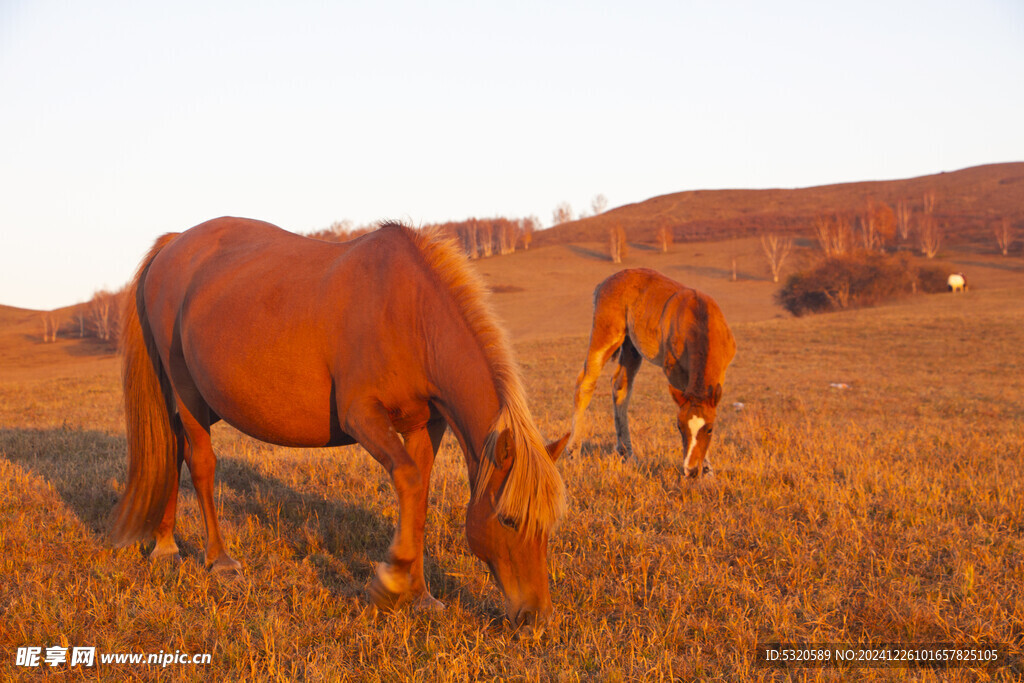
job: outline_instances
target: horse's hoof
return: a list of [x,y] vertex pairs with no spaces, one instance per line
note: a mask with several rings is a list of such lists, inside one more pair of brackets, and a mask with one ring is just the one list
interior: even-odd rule
[[241,564],[229,556],[223,555],[216,560],[209,566],[209,570],[214,573],[229,576],[238,575],[241,571]]
[[172,550],[162,551],[155,549],[149,554],[149,559],[152,564],[163,563],[180,564],[182,559],[177,547]]
[[437,613],[445,611],[445,604],[433,597],[428,591],[424,591],[413,603],[413,609],[419,611]]
[[394,573],[386,563],[378,563],[375,570],[375,575],[368,588],[369,596],[378,609],[384,612],[391,612],[402,603],[408,592],[409,582],[409,577]]

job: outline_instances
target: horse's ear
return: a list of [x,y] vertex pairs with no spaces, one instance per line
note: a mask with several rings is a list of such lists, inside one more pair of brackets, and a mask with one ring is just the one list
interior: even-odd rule
[[512,458],[515,446],[510,431],[506,428],[498,435],[493,454],[493,460],[496,466],[500,468],[504,467]]
[[717,407],[721,399],[722,395],[723,388],[721,383],[716,384],[713,390],[713,405]]
[[565,435],[556,441],[547,444],[546,449],[549,456],[553,462],[556,461],[563,452],[572,433],[568,431]]
[[681,407],[686,400],[682,391],[679,390],[670,384],[669,387],[670,392],[676,404]]

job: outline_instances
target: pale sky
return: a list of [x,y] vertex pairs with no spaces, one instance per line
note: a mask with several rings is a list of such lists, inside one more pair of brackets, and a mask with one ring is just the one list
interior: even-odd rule
[[68,0],[0,0],[0,304],[49,309],[87,300],[96,289],[123,286],[156,236],[223,215],[249,216],[304,233],[346,218],[361,223],[391,218],[418,224],[477,216],[538,217],[546,227],[558,202],[568,201],[578,214],[601,192],[614,207],[666,193],[698,189],[792,187],[917,176],[987,163],[1024,160],[1024,2],[1017,0],[750,1],[598,2],[393,2]]

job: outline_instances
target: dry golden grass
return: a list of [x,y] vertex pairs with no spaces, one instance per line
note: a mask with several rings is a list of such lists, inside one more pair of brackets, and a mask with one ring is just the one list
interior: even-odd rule
[[[729,374],[712,453],[717,477],[695,483],[684,478],[674,414],[663,379],[651,365],[641,370],[631,408],[635,462],[615,457],[608,369],[588,414],[590,430],[581,451],[559,463],[570,494],[570,513],[552,540],[550,558],[556,631],[544,640],[517,639],[500,624],[500,594],[466,546],[462,525],[469,491],[461,455],[447,437],[434,472],[426,542],[428,583],[448,608],[443,614],[376,615],[363,594],[375,561],[383,560],[396,518],[394,496],[383,470],[360,449],[293,450],[263,445],[220,425],[213,430],[220,459],[217,499],[229,552],[244,564],[244,574],[231,581],[203,570],[200,512],[185,475],[177,528],[183,563],[150,565],[137,547],[113,551],[102,544],[107,520],[124,480],[125,454],[116,368],[108,362],[94,375],[0,380],[0,679],[40,674],[14,665],[15,649],[25,645],[96,646],[100,652],[210,652],[210,666],[171,665],[163,676],[191,680],[369,679],[470,680],[493,678],[574,680],[777,679],[787,674],[754,665],[756,641],[872,642],[991,641],[1024,645],[1024,356],[1024,289],[917,298],[902,305],[809,318],[735,323],[739,352]],[[534,413],[549,438],[566,431],[571,411],[572,389],[587,344],[582,329],[578,336],[517,342]],[[62,667],[61,678],[158,678],[159,667],[109,664],[95,669]],[[943,680],[1016,679],[1024,674],[1019,662],[1014,669],[944,671]],[[912,669],[861,669],[841,676],[872,680],[936,678]],[[836,680],[835,670],[795,670],[800,680]]]

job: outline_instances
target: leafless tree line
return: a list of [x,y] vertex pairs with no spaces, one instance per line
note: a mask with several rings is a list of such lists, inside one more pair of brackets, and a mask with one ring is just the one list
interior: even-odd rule
[[[923,194],[918,210],[914,210],[910,201],[904,199],[897,202],[895,212],[882,202],[870,202],[866,211],[855,215],[837,213],[818,217],[814,222],[815,235],[824,254],[828,257],[843,255],[859,247],[869,250],[884,249],[889,242],[896,239],[903,243],[916,242],[916,247],[926,258],[934,258],[941,248],[944,240],[944,231],[936,212],[936,194],[933,189]],[[1002,216],[991,225],[998,249],[1003,256],[1007,255],[1017,236],[1014,225],[1008,216]]]
[[906,242],[916,233],[918,249],[928,258],[933,258],[940,249],[943,239],[943,232],[935,213],[935,191],[929,191],[924,194],[920,212],[916,217],[909,201],[901,200],[897,203],[895,211],[883,202],[870,200],[862,212],[851,214],[836,213],[820,216],[814,221],[814,233],[825,257],[835,257],[847,254],[859,248],[867,251],[884,250],[887,244],[897,239]]
[[[574,220],[574,213],[570,203],[564,200],[558,204],[553,211],[552,218],[552,225],[560,225]],[[608,205],[608,198],[603,194],[598,194],[592,199],[590,207],[591,213],[588,214],[584,209],[577,218],[582,219],[592,216],[596,216],[606,212]]]
[[62,323],[62,317],[56,312],[47,311],[40,313],[40,321],[42,325],[42,339],[43,343],[49,343],[56,342],[58,333]]
[[[461,221],[450,221],[445,223],[425,225],[424,228],[434,228],[446,233],[461,244],[466,254],[473,259],[514,253],[519,246],[529,250],[535,232],[541,225],[536,217],[517,219],[499,217],[482,219],[472,218]],[[331,224],[328,228],[306,234],[306,236],[326,241],[339,242],[347,241],[376,230],[379,224],[355,225],[351,220],[342,220]]]
[[116,345],[120,326],[120,312],[124,290],[116,291],[98,290],[88,302],[78,305],[70,314],[76,328],[71,331],[62,329],[67,319],[67,313],[56,311],[48,311],[40,313],[40,320],[42,328],[42,342],[47,343],[56,342],[60,334],[82,338],[92,337],[106,343]]
[[514,253],[521,244],[523,249],[528,250],[533,240],[534,233],[539,227],[539,221],[534,217],[520,219],[495,218],[491,219],[480,219],[472,218],[464,221],[444,223],[438,226],[461,243],[466,254],[472,259],[483,258]]
[[334,221],[328,228],[305,234],[306,236],[325,241],[334,242],[345,242],[378,229],[378,224],[376,223],[357,225],[351,220],[345,219],[346,220]]

